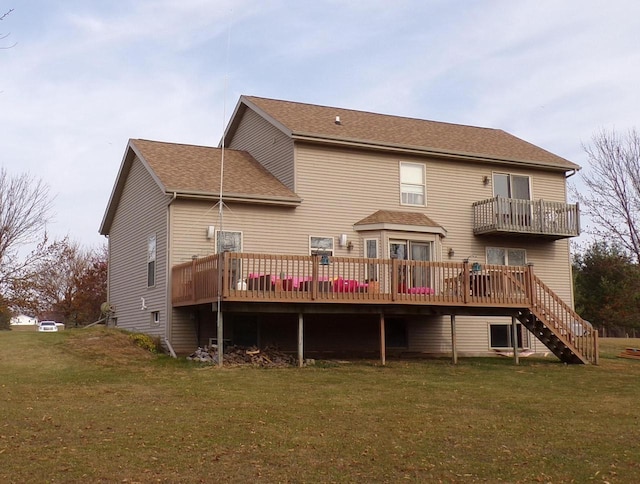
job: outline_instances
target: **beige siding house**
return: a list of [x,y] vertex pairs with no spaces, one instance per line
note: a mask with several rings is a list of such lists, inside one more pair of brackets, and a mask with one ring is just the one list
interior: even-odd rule
[[242,96],[237,104],[220,147],[214,148],[130,139],[100,231],[109,237],[110,258],[109,297],[117,326],[158,335],[178,353],[192,352],[197,346],[218,343],[263,346],[273,344],[298,353],[301,361],[306,354],[365,353],[387,354],[472,355],[515,354],[553,353],[566,362],[591,363],[597,362],[597,334],[574,312],[568,239],[579,234],[579,206],[567,203],[566,180],[579,166],[500,130],[472,127],[262,98]]

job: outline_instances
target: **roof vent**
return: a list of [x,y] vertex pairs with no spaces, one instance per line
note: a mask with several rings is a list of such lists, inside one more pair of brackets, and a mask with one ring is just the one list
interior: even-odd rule
[[337,125],[341,125],[341,120],[339,115],[336,115],[335,118],[335,124]]

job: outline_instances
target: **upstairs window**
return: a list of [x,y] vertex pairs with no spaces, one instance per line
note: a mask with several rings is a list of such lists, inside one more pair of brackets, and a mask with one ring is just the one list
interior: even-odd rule
[[156,273],[156,267],[157,245],[156,235],[154,233],[148,237],[147,270],[147,281],[148,287],[152,287],[155,285]]
[[401,203],[403,205],[425,206],[426,204],[425,164],[417,163],[400,162],[400,181]]
[[531,200],[530,179],[528,176],[516,175],[501,173],[493,173],[493,184],[494,196],[500,196],[505,198],[523,200]]

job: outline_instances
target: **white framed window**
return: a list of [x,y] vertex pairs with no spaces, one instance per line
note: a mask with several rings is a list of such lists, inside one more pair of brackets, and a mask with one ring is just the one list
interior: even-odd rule
[[526,249],[514,248],[486,247],[486,258],[487,264],[514,266],[522,266],[526,265]]
[[156,234],[153,234],[148,237],[147,254],[147,286],[151,287],[155,286],[156,272],[157,245]]
[[506,173],[497,173],[493,173],[493,188],[494,196],[499,196],[510,199],[531,200],[530,176],[517,175]]
[[[513,328],[512,324],[506,323],[489,323],[489,345],[491,349],[513,349],[513,341],[512,334]],[[517,339],[518,349],[528,349],[530,346],[529,339],[529,335],[525,328],[519,323],[517,323]]]
[[400,162],[400,185],[401,205],[426,206],[426,200],[425,165],[421,163]]
[[218,253],[225,252],[242,252],[242,232],[238,231],[224,231],[216,230],[216,247]]
[[[365,251],[364,256],[366,258],[375,259],[379,258],[378,239],[364,239],[364,247]],[[375,281],[379,280],[379,268],[378,264],[367,264],[366,269],[366,276],[367,280]]]
[[151,312],[151,324],[154,326],[159,326],[160,322],[160,312],[158,311],[155,311]]
[[310,236],[309,241],[309,251],[310,255],[314,255],[319,254],[332,256],[334,252],[334,237],[314,236]]
[[[389,239],[389,253],[391,259],[419,261],[431,261],[433,252],[433,242],[428,241]],[[415,287],[431,287],[433,279],[432,270],[418,265],[414,266],[400,265],[398,268],[398,273],[399,291],[403,292]]]

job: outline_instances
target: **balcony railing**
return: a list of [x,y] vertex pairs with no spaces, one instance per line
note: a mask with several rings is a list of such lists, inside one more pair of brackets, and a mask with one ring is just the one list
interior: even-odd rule
[[540,200],[536,201],[513,199],[498,196],[493,198],[473,203],[473,229],[475,235],[507,233],[543,236],[557,239],[578,236],[580,231],[579,205]]

